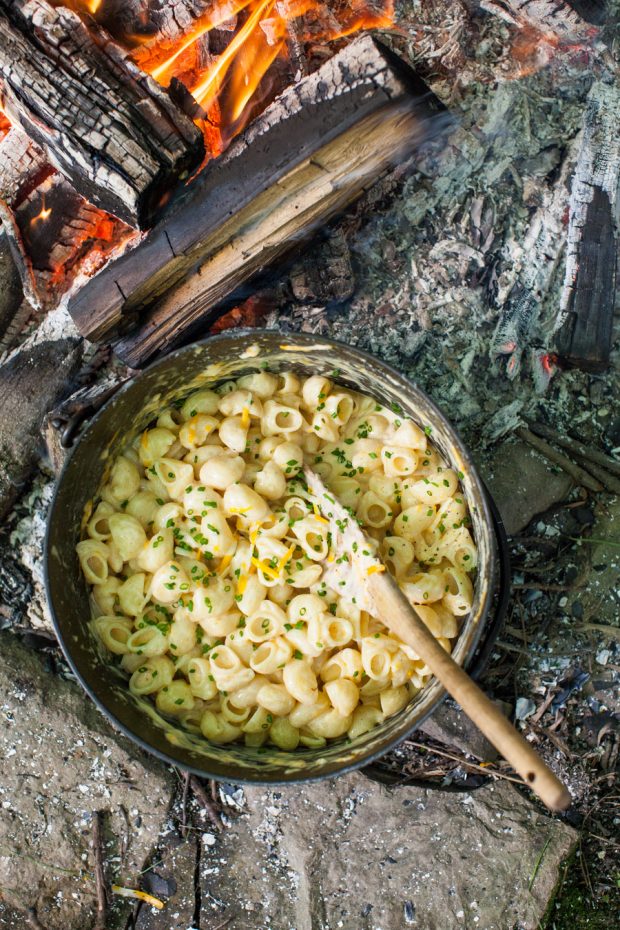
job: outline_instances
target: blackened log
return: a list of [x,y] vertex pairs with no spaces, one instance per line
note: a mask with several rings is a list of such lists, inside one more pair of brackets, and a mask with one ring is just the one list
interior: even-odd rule
[[20,126],[13,125],[0,141],[0,196],[14,211],[25,197],[55,171],[47,159],[43,150],[32,141]]
[[[171,40],[186,33],[198,18],[215,6],[225,6],[227,2],[215,3],[211,0],[105,0],[95,12],[94,18],[120,42],[130,41],[142,36],[156,36],[161,40]],[[84,3],[79,0],[54,0],[54,5],[63,5],[74,8],[84,16],[85,12]]]
[[90,339],[115,338],[120,357],[134,368],[210,323],[214,309],[258,272],[265,269],[349,204],[405,153],[409,154],[430,131],[445,126],[446,118],[441,106],[411,69],[374,39],[365,36],[352,43],[312,75],[285,91],[236,141],[222,158],[213,161],[187,190],[182,202],[134,249],[100,272],[71,301],[68,307],[80,332]]
[[343,302],[351,298],[355,289],[355,278],[351,262],[351,255],[344,232],[337,228],[328,232],[324,238],[317,238],[290,271],[289,278],[293,294],[298,302],[323,306]]
[[13,257],[12,250],[6,235],[0,231],[0,348],[4,336],[22,304],[23,292],[19,272]]
[[615,84],[596,83],[591,90],[584,120],[583,134],[570,196],[565,276],[556,326],[556,349],[562,362],[592,371],[603,371],[609,364],[616,293],[618,251],[620,243],[618,224],[620,161],[620,91]]
[[34,345],[21,347],[0,369],[0,520],[4,518],[17,498],[24,483],[36,465],[41,439],[40,433],[45,413],[72,391],[73,378],[77,372],[82,358],[82,340],[73,337],[53,340],[44,340]]
[[33,308],[41,308],[42,302],[37,285],[31,260],[27,252],[22,234],[13,212],[4,199],[0,198],[0,219],[13,260],[20,276],[24,298]]
[[182,177],[199,165],[204,153],[203,137],[191,120],[174,105],[164,90],[151,78],[139,70],[101,28],[94,26],[89,30],[73,11],[52,7],[44,0],[0,0],[0,79],[3,85],[4,106],[12,122],[18,122],[32,139],[44,148],[51,163],[66,175],[79,193],[96,205],[135,226],[143,227],[151,222],[163,195]]

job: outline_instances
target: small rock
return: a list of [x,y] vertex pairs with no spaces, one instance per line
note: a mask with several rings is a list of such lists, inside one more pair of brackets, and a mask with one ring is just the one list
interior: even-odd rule
[[515,535],[525,528],[536,514],[543,513],[566,496],[573,485],[572,479],[565,473],[553,468],[549,462],[526,443],[507,441],[495,449],[491,461],[485,466],[481,466],[481,471],[498,506],[508,535]]
[[535,712],[536,708],[536,704],[530,699],[519,697],[516,702],[515,709],[515,717],[519,720],[525,720]]
[[537,929],[557,886],[561,863],[574,847],[577,835],[573,829],[543,814],[506,782],[491,783],[467,795],[431,791],[411,786],[388,790],[356,773],[323,782],[277,788],[281,796],[274,806],[272,789],[246,786],[247,814],[235,818],[230,829],[221,834],[217,846],[202,850],[204,871],[218,866],[219,872],[202,876],[202,901],[216,897],[221,908],[236,908],[231,930],[243,930],[247,927],[341,927],[345,930],[400,930],[405,925],[456,930],[475,925],[484,930]]

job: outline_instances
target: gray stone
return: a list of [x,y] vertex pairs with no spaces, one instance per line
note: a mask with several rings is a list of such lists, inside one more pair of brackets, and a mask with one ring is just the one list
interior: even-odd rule
[[494,761],[498,756],[497,750],[493,746],[474,724],[453,701],[446,699],[420,727],[420,732],[449,746],[454,746],[464,752],[472,755],[481,761]]
[[203,848],[202,925],[215,925],[230,916],[227,930],[354,930],[400,930],[405,924],[424,930],[537,930],[556,888],[561,863],[570,853],[578,837],[573,829],[539,811],[507,782],[499,782],[468,794],[449,794],[410,787],[388,790],[355,773],[328,782],[272,789],[246,788],[247,812],[236,819],[214,847]]
[[48,671],[44,658],[25,648],[12,634],[0,634],[0,705],[2,720],[0,743],[0,927],[26,926],[24,920],[16,924],[12,915],[35,905],[40,919],[48,930],[84,930],[92,924],[95,902],[91,840],[91,814],[98,809],[105,812],[106,861],[109,878],[121,884],[137,887],[139,874],[167,815],[174,780],[164,766],[140,751],[110,727],[96,708],[77,686]]
[[535,515],[543,512],[566,497],[573,485],[572,479],[524,442],[504,442],[494,450],[491,460],[481,467],[481,472],[500,511],[507,533],[512,536],[524,529]]

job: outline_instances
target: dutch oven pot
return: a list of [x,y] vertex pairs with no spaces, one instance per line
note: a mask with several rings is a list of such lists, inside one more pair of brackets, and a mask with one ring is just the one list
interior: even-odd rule
[[84,429],[60,477],[50,512],[46,544],[46,586],[57,635],[67,660],[86,691],[112,723],[138,744],[167,762],[207,777],[238,782],[271,783],[309,780],[330,776],[369,764],[407,736],[435,709],[446,694],[434,678],[403,710],[356,740],[341,739],[316,750],[304,749],[290,753],[268,746],[255,749],[233,744],[217,746],[189,733],[159,715],[152,702],[130,695],[126,681],[112,664],[105,665],[87,626],[90,618],[87,586],[81,575],[75,550],[85,505],[94,498],[104,472],[129,440],[144,430],[162,408],[193,391],[265,367],[274,373],[289,368],[304,374],[322,374],[372,396],[386,406],[396,405],[423,427],[430,426],[432,440],[455,471],[464,472],[463,485],[469,506],[479,557],[473,609],[465,620],[453,653],[458,662],[467,665],[486,626],[492,621],[493,599],[497,578],[497,555],[493,522],[484,488],[460,437],[425,393],[393,369],[368,354],[338,342],[309,335],[284,334],[273,331],[237,331],[208,339],[176,351],[157,362],[134,380],[125,384]]

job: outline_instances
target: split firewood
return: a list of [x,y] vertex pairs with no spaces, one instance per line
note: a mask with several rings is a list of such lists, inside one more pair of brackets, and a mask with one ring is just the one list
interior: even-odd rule
[[200,164],[204,154],[203,136],[191,120],[174,105],[163,88],[141,71],[98,25],[92,24],[88,29],[76,13],[61,7],[55,8],[44,0],[0,0],[0,76],[3,86],[3,105],[12,123],[19,123],[31,138],[46,151],[49,161],[66,175],[79,193],[96,205],[135,226],[147,226],[158,209],[162,197],[181,178]]
[[446,123],[442,107],[418,77],[399,58],[368,36],[355,40],[314,73],[286,91],[239,137],[221,159],[213,160],[187,191],[182,202],[135,248],[94,276],[73,299],[68,308],[81,333],[90,339],[114,338],[117,353],[129,366],[138,367],[148,359],[209,325],[217,307],[255,274],[275,262],[363,193],[366,187],[389,170],[395,160],[409,153]]
[[615,304],[618,251],[620,240],[616,220],[620,178],[620,90],[617,83],[607,84],[598,81],[592,86],[585,115],[580,147],[570,196],[568,236],[564,284],[560,301],[560,310],[555,325],[557,351],[563,361],[591,371],[602,371],[609,365]]
[[82,357],[83,345],[81,338],[73,336],[52,338],[24,344],[0,368],[0,520],[7,514],[37,463],[41,441],[40,430],[46,412],[72,391]]

